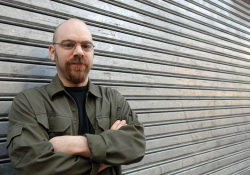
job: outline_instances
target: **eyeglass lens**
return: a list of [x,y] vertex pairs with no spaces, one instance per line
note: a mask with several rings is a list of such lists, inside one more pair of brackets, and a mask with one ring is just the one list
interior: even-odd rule
[[[62,41],[62,46],[66,49],[68,50],[75,49],[77,44],[75,42],[71,41],[64,41],[63,43]],[[84,43],[80,44],[82,49],[86,51],[88,51],[92,50],[94,46],[90,43]]]

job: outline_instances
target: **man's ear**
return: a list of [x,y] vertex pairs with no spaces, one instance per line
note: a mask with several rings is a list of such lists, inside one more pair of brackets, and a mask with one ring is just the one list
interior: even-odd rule
[[52,61],[55,61],[55,50],[54,45],[50,45],[49,48],[49,53]]

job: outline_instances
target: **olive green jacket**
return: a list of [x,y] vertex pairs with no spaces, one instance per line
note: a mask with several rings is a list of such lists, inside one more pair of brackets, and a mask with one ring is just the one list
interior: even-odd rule
[[[138,121],[137,116],[131,109],[125,98],[115,90],[94,85],[89,79],[86,100],[86,111],[90,121],[95,130],[95,134],[86,134],[90,150],[92,154],[90,158],[75,155],[71,155],[61,152],[54,152],[53,146],[49,141],[52,137],[64,135],[78,135],[78,126],[79,124],[77,104],[70,95],[66,92],[62,83],[57,74],[50,84],[26,90],[18,94],[13,102],[9,117],[8,133],[6,146],[12,163],[15,169],[16,175],[49,175],[56,174],[64,175],[87,174],[97,174],[100,164],[108,164],[113,166],[104,170],[98,174],[103,174],[107,175],[112,174],[121,175],[121,165],[124,165],[138,162],[144,157],[145,151],[145,138],[143,125]],[[117,120],[127,120],[127,125],[122,127],[118,130],[109,130],[112,125]]]

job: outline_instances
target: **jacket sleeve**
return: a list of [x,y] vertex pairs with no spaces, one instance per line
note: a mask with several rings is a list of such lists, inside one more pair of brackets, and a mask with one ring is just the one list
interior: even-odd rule
[[6,146],[8,149],[9,156],[13,166],[17,175],[30,175],[60,174],[96,174],[99,168],[99,164],[93,162],[88,158],[80,156],[71,155],[61,152],[54,153],[53,145],[49,142],[49,136],[46,130],[37,120],[27,100],[24,95],[20,94],[14,99],[11,110],[9,114],[9,120],[7,141]]
[[90,159],[95,162],[107,164],[112,165],[125,165],[141,161],[145,154],[146,139],[145,138],[143,125],[139,121],[137,115],[131,109],[128,103],[123,96],[118,93],[118,97],[117,114],[117,120],[127,120],[127,125],[122,127],[118,130],[107,130],[103,131],[100,135],[96,135],[86,134],[88,139],[88,143],[90,150],[92,154]]

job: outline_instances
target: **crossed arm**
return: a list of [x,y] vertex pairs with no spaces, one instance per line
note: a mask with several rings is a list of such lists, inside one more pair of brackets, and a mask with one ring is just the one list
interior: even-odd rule
[[[54,152],[62,152],[73,155],[80,155],[88,158],[91,156],[91,152],[88,146],[87,137],[83,136],[58,136],[49,140],[49,142],[53,145],[54,149]],[[121,127],[127,125],[127,124],[125,120],[119,121],[121,120],[117,120],[112,126],[110,129],[111,130],[117,130]],[[99,169],[98,172],[99,172],[105,169],[106,168],[112,166],[110,165],[101,164]]]
[[[8,135],[6,146],[8,149],[9,156],[17,174],[34,174],[38,175],[51,174],[97,174],[98,170],[100,171],[108,167],[108,165],[115,166],[139,162],[143,157],[145,153],[145,138],[143,125],[139,122],[135,113],[130,108],[125,99],[120,100],[116,115],[118,120],[127,120],[125,121],[117,121],[110,129],[99,120],[100,127],[105,127],[104,131],[98,135],[86,134],[86,137],[82,136],[67,136],[55,137],[49,140],[49,135],[48,131],[50,128],[46,113],[41,113],[35,114],[32,108],[28,102],[32,100],[22,94],[19,94],[13,102],[9,116]],[[56,125],[70,121],[65,118],[58,116]],[[65,130],[55,130],[59,128],[54,128],[55,132],[62,132]]]

